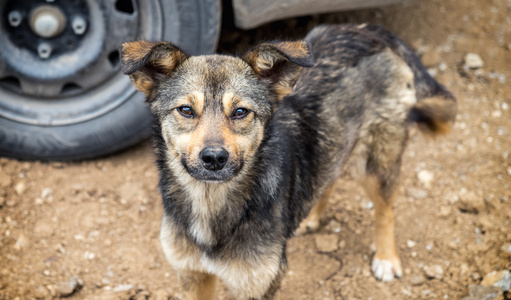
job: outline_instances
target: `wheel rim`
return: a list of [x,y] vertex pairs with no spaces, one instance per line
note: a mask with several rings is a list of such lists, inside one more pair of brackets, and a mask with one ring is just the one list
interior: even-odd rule
[[162,38],[162,20],[160,4],[157,0],[146,1],[124,0],[67,0],[62,4],[49,0],[8,0],[0,9],[0,58],[0,116],[22,123],[38,125],[66,125],[90,120],[111,111],[128,99],[135,91],[128,78],[119,73],[120,65],[118,49],[122,42],[138,38],[157,40]]

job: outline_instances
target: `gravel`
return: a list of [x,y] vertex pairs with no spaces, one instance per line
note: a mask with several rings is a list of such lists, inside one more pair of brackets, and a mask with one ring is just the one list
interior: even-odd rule
[[480,68],[484,66],[484,62],[483,61],[479,55],[474,53],[468,53],[465,57],[464,62],[466,67],[470,69],[476,69]]

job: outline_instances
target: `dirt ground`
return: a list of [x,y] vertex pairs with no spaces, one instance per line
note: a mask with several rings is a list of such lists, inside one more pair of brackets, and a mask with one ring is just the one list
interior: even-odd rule
[[[432,140],[414,133],[404,157],[402,183],[395,206],[398,253],[403,261],[404,277],[389,283],[378,283],[370,273],[372,231],[374,227],[372,206],[359,188],[348,178],[340,178],[319,232],[289,240],[289,270],[280,293],[282,299],[460,299],[468,294],[470,284],[479,284],[487,272],[511,269],[511,0],[425,0],[386,8],[303,17],[275,23],[250,31],[237,31],[227,24],[221,37],[220,52],[240,51],[257,41],[283,37],[300,37],[319,23],[368,22],[382,24],[402,37],[421,55],[425,65],[458,97],[459,111],[455,128],[448,136]],[[28,299],[67,296],[73,299],[179,299],[181,294],[177,278],[166,262],[158,241],[162,207],[157,188],[157,175],[150,143],[146,143],[114,156],[85,162],[63,163],[24,162],[0,158],[0,299]],[[478,54],[485,65],[475,69],[464,68],[464,58],[469,53]],[[218,299],[234,299],[225,289],[221,287]],[[508,293],[500,299],[511,297]]]

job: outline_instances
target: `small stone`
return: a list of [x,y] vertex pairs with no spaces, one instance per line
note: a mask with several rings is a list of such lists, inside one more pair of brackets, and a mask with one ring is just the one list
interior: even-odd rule
[[408,188],[407,187],[406,192],[408,196],[418,200],[426,198],[428,196],[428,192],[427,191],[423,189]]
[[346,247],[346,241],[345,240],[341,240],[339,243],[339,248],[341,248],[341,249],[345,247]]
[[494,110],[496,111],[492,111],[491,116],[494,118],[498,118],[502,116],[502,112],[499,110]]
[[462,300],[497,300],[502,299],[501,296],[502,296],[502,292],[499,288],[495,287],[491,287],[479,285],[470,285],[469,288],[469,296],[462,298]]
[[444,218],[449,216],[450,214],[451,216],[451,207],[449,206],[443,206],[440,208],[439,215],[439,216]]
[[41,197],[42,199],[46,199],[50,197],[52,195],[53,191],[51,188],[44,188],[42,192],[41,193]]
[[72,277],[69,281],[65,282],[59,284],[58,289],[58,290],[60,297],[66,297],[70,296],[81,289],[83,286],[83,281],[81,278],[77,277]]
[[509,290],[511,286],[511,278],[510,273],[507,269],[503,271],[499,271],[501,272],[494,271],[486,275],[483,279],[480,285],[498,287],[502,289],[504,292]]
[[121,284],[113,288],[113,291],[116,292],[123,292],[131,290],[133,287],[133,285],[129,284]]
[[324,234],[322,235],[316,235],[315,238],[315,243],[316,247],[319,252],[330,252],[334,251],[338,249],[338,236],[334,234]]
[[478,214],[480,212],[484,210],[485,206],[484,200],[482,197],[478,197],[475,193],[471,192],[467,192],[465,193],[464,193],[459,196],[459,200],[457,203],[458,208],[461,212],[468,213]]
[[472,279],[476,281],[477,281],[481,278],[479,274],[480,273],[474,272],[472,275]]
[[452,241],[447,244],[447,245],[450,249],[455,250],[458,248],[458,244],[454,241]]
[[13,247],[14,249],[18,251],[24,248],[25,248],[28,243],[28,241],[26,237],[22,234],[21,233],[18,239]]
[[511,243],[507,243],[507,244],[502,245],[501,250],[506,253],[509,254],[511,254]]
[[465,56],[464,63],[465,61],[465,66],[469,68],[470,69],[476,69],[480,68],[484,66],[484,62],[483,61],[479,55],[474,53],[469,53]]
[[422,275],[418,274],[420,275],[414,275],[410,276],[409,280],[411,284],[411,285],[416,286],[422,285],[425,282],[426,278]]
[[437,279],[442,279],[443,277],[444,271],[441,265],[434,265],[432,266],[425,266],[424,269],[426,276],[430,279],[436,278]]
[[407,240],[407,246],[408,248],[412,248],[416,246],[417,243],[415,241],[411,240]]
[[432,172],[425,170],[420,170],[417,175],[418,179],[424,186],[429,187],[431,184],[432,179],[433,181],[434,176]]
[[15,186],[14,188],[17,194],[17,195],[21,195],[25,192],[26,188],[26,186],[24,182],[18,182]]
[[341,230],[341,224],[334,219],[332,219],[328,224],[328,228],[334,233],[339,233]]
[[33,296],[37,299],[44,299],[48,297],[49,296],[49,292],[48,291],[45,287],[40,285],[34,291]]

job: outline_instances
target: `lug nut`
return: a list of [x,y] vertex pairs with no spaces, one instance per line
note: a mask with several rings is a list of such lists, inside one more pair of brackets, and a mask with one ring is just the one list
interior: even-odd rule
[[38,47],[38,53],[41,59],[46,59],[50,57],[52,50],[51,46],[47,43],[40,43]]
[[72,28],[75,34],[80,35],[84,34],[87,28],[87,24],[84,18],[80,16],[75,16],[72,21]]
[[18,11],[11,11],[8,15],[8,20],[9,24],[13,27],[15,27],[19,26],[22,20],[22,14]]

